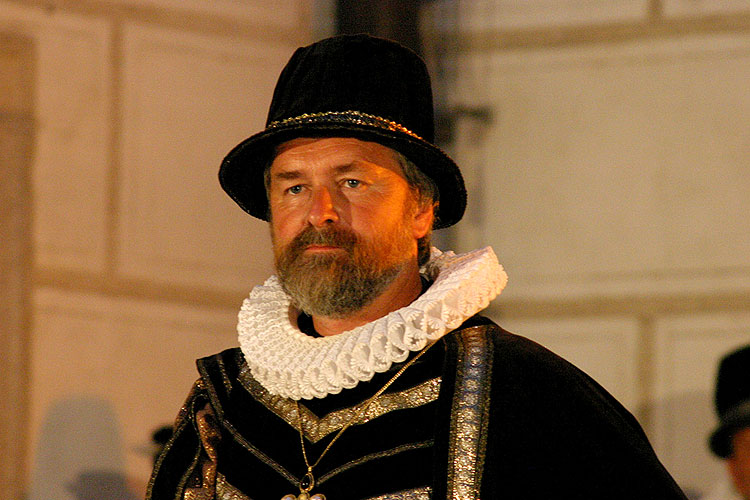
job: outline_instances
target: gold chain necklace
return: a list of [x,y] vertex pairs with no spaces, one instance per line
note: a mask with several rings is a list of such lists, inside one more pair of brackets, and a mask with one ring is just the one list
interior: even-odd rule
[[347,429],[357,421],[366,411],[372,403],[390,387],[395,380],[399,377],[425,353],[435,343],[433,342],[428,344],[410,360],[400,368],[396,374],[382,387],[372,396],[362,403],[356,410],[353,416],[346,422],[329,443],[318,458],[313,464],[309,463],[304,442],[304,432],[299,401],[295,400],[298,424],[302,454],[307,471],[299,482],[299,487],[300,491],[299,495],[289,494],[284,496],[281,500],[327,500],[322,493],[310,494],[315,485],[315,479],[313,474],[313,470],[343,433]]

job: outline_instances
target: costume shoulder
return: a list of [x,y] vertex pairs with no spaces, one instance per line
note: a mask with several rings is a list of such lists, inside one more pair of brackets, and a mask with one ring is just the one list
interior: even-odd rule
[[491,387],[487,392],[485,470],[482,480],[482,498],[536,498],[685,499],[684,495],[657,458],[640,425],[630,412],[588,375],[556,354],[527,338],[507,332],[485,317],[473,317],[446,341],[457,346],[447,350],[460,354],[454,361],[459,372],[461,348],[469,354],[472,345],[483,345],[471,363],[486,364],[487,380]]
[[230,397],[239,382],[239,376],[242,369],[247,367],[240,348],[231,348],[214,355],[196,360],[196,365],[208,392],[210,398],[216,409],[219,413],[223,412],[222,403],[226,398]]
[[[236,348],[196,361],[201,376],[194,384],[176,419],[172,436],[157,460],[148,488],[146,500],[190,498],[214,498],[215,491],[222,486],[221,477],[216,474],[217,451],[219,439],[217,420],[222,418],[223,403],[232,391],[231,380],[237,381],[237,376],[244,362],[240,350]],[[234,498],[243,498],[237,493]]]

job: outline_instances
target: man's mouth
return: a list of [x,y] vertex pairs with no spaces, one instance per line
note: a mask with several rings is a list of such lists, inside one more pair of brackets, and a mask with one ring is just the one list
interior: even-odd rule
[[321,253],[339,251],[345,250],[340,246],[321,244],[312,244],[305,247],[304,251],[308,253]]

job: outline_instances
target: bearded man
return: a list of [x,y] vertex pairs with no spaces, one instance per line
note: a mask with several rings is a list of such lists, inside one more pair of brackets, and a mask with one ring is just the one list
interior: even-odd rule
[[242,142],[226,156],[219,172],[222,187],[247,213],[270,222],[277,274],[253,290],[239,311],[239,347],[198,361],[200,377],[177,419],[173,436],[156,465],[148,493],[150,499],[350,500],[548,498],[685,499],[656,457],[637,421],[599,385],[575,367],[530,340],[510,334],[479,314],[504,288],[507,278],[490,247],[459,255],[430,248],[430,230],[449,226],[461,220],[467,200],[462,177],[454,161],[433,144],[433,113],[430,83],[425,64],[412,52],[392,42],[363,35],[335,37],[298,49],[282,72],[273,97],[266,129]]

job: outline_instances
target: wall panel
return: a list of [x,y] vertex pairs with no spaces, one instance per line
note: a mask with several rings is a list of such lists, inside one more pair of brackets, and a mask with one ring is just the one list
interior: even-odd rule
[[[492,54],[475,54],[462,61],[456,104],[487,106],[493,118],[482,130],[482,155],[475,152],[468,170],[479,179],[470,195],[469,226],[456,231],[476,231],[472,239],[492,244],[512,278],[506,295],[516,298],[558,298],[716,290],[750,291],[750,220],[744,214],[750,212],[750,178],[747,174],[747,162],[750,157],[750,130],[746,125],[750,102],[745,83],[750,79],[750,37],[741,34],[730,36],[692,37],[667,41],[643,41],[550,50],[516,50]],[[479,142],[471,135],[459,143],[458,157],[461,164],[461,151]]]
[[118,203],[119,222],[117,238],[119,252],[117,259],[118,271],[125,276],[176,284],[244,291],[269,276],[271,258],[267,225],[243,213],[220,189],[217,176],[219,164],[226,153],[244,138],[262,129],[277,75],[295,47],[290,43],[236,43],[228,39],[210,38],[131,24],[125,31],[124,47],[125,53],[123,104],[124,110],[121,188]]
[[[193,360],[236,345],[236,311],[125,299],[45,288],[37,290],[34,297],[35,328],[33,332],[31,365],[34,390],[31,395],[32,468],[37,490],[40,482],[61,481],[56,487],[75,483],[81,474],[103,469],[122,473],[131,485],[143,489],[151,471],[150,434],[159,426],[172,423],[190,388],[198,376]],[[68,432],[57,436],[43,433],[61,412],[68,417],[63,421]],[[56,476],[38,473],[50,469],[50,448],[59,450]],[[99,428],[100,443],[87,438],[84,423]],[[76,408],[92,409],[97,418],[74,412]],[[107,443],[120,444],[116,449],[108,449]]]
[[737,346],[750,343],[750,314],[746,313],[710,314],[663,317],[656,324],[656,399],[654,410],[654,444],[666,466],[671,470],[680,484],[690,489],[699,490],[723,477],[726,472],[720,461],[711,455],[707,447],[707,439],[716,424],[713,402],[716,372],[719,359],[726,353]]
[[37,129],[34,156],[33,184],[35,257],[38,266],[68,270],[97,272],[102,270],[106,261],[106,228],[108,209],[109,142],[111,138],[109,42],[110,33],[108,24],[100,19],[83,17],[52,11],[19,8],[2,2],[0,10],[0,28],[22,33],[34,40],[37,50],[36,108],[34,114]]

